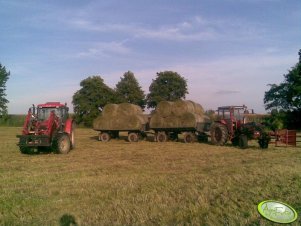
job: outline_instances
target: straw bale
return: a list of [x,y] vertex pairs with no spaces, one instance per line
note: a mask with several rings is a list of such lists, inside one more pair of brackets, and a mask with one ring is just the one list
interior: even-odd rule
[[133,104],[127,103],[122,103],[118,105],[118,115],[132,115],[143,114],[143,112],[141,108],[141,107],[138,106]]
[[172,111],[174,115],[178,116],[182,116],[184,114],[188,112],[194,112],[194,106],[190,101],[178,100],[174,102],[173,105]]
[[117,114],[118,109],[118,105],[116,104],[108,104],[104,106],[102,113],[103,116],[116,116]]
[[157,113],[159,113],[162,117],[166,117],[170,116],[172,112],[173,102],[167,101],[160,101],[156,109]]
[[195,127],[198,122],[203,122],[204,120],[205,119],[201,116],[197,114],[189,112],[186,113],[181,116],[181,127]]
[[169,116],[165,118],[164,117],[164,121],[163,124],[164,128],[175,128],[182,127],[181,124],[181,118],[173,115],[171,115]]
[[152,115],[150,121],[150,127],[153,128],[163,128],[164,118],[158,113],[156,113]]
[[199,115],[204,115],[204,111],[203,107],[199,104],[189,100],[189,102],[193,105],[194,111],[193,112]]

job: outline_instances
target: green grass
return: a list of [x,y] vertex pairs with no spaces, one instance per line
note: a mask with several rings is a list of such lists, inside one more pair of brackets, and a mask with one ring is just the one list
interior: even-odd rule
[[[254,142],[248,150],[242,150],[229,146],[219,147],[207,144],[189,144],[169,142],[163,144],[145,141],[137,143],[129,143],[123,140],[113,140],[107,143],[102,143],[96,140],[96,132],[89,129],[78,129],[76,135],[77,147],[67,155],[48,154],[30,155],[24,155],[19,152],[15,135],[20,133],[21,128],[1,127],[0,132],[0,225],[62,225],[72,219],[79,225],[271,225],[272,223],[262,218],[257,211],[257,206],[262,200],[273,199],[288,203],[296,209],[299,215],[301,214],[301,150],[297,148],[280,148],[272,147],[264,151],[260,150]],[[293,225],[301,225],[300,218]]]

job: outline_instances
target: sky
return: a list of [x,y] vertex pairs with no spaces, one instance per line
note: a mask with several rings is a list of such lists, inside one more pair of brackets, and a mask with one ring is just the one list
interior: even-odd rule
[[81,88],[79,82],[90,76],[100,75],[106,84],[113,88],[126,71],[132,71],[146,94],[149,92],[149,87],[157,72],[169,70],[177,72],[187,80],[189,94],[185,98],[198,102],[207,110],[226,105],[245,105],[259,113],[265,113],[263,100],[264,94],[269,88],[268,84],[279,84],[283,79],[283,75],[298,62],[298,52],[301,47],[301,0],[127,0],[57,0],[45,1],[23,0],[0,0],[0,63],[10,71],[10,77],[7,83],[8,110],[10,114],[25,114],[31,105],[52,101],[66,102],[72,108],[72,95]]

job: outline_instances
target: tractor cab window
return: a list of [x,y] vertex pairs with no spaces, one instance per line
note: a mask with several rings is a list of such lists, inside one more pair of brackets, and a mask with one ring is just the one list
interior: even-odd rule
[[54,111],[55,114],[60,117],[60,114],[59,109],[55,108],[38,108],[37,113],[37,118],[42,121],[43,121],[48,119],[52,111]]
[[219,118],[224,119],[230,119],[230,111],[226,110],[219,110],[218,113]]
[[239,120],[243,120],[243,110],[241,109],[234,109],[234,115],[235,119]]

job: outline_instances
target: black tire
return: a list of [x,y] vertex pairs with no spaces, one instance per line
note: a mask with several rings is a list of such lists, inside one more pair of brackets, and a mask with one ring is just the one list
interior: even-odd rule
[[241,149],[245,149],[248,148],[248,140],[247,135],[241,134],[239,137],[239,143],[238,144]]
[[55,149],[56,153],[61,154],[67,154],[71,149],[71,142],[69,137],[70,136],[66,134],[63,134],[59,135],[55,143]]
[[220,123],[213,123],[211,126],[210,130],[211,138],[211,142],[216,145],[221,145],[219,146],[225,145],[226,141],[227,143],[228,135],[228,131],[225,125],[224,125]]
[[196,140],[196,135],[194,133],[190,132],[185,132],[184,135],[184,142],[187,143],[194,143]]
[[20,146],[19,149],[22,154],[33,154],[34,153],[34,149],[30,147]]
[[107,142],[111,139],[110,134],[106,132],[103,132],[99,134],[99,140],[103,142]]
[[131,142],[138,142],[139,138],[138,134],[133,132],[132,132],[128,134],[128,141]]
[[164,132],[158,132],[156,135],[156,141],[159,142],[166,142],[168,139],[167,134]]
[[233,146],[239,146],[239,136],[236,136],[232,138],[231,141]]

